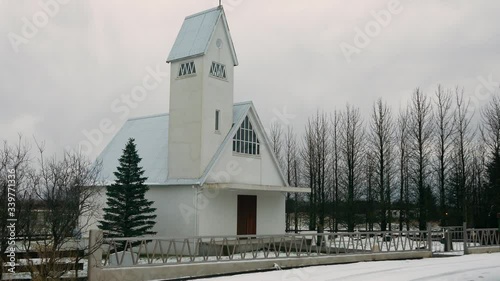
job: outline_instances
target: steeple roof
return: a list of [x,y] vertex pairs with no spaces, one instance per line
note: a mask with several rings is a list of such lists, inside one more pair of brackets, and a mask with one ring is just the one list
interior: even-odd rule
[[223,8],[220,6],[186,17],[170,53],[167,60],[168,63],[184,59],[200,56],[206,54],[214,33],[219,22],[222,21],[229,43],[229,47],[233,56],[234,66],[238,65],[238,61]]

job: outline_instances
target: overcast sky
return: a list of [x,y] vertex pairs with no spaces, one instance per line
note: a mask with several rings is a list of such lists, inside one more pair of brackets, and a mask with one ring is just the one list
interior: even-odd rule
[[[405,103],[416,86],[431,94],[439,82],[447,87],[464,86],[467,95],[474,96],[485,80],[500,81],[500,1],[441,0],[431,1],[402,0],[398,3],[393,1],[275,0],[223,0],[240,65],[235,70],[235,102],[252,100],[266,127],[272,119],[283,119],[301,130],[306,119],[318,109],[329,111],[344,107],[347,102],[359,107],[366,114],[376,99],[382,97],[397,109]],[[83,131],[96,133],[102,120],[110,120],[112,129],[118,130],[127,118],[169,112],[169,79],[163,77],[171,71],[165,61],[185,16],[216,6],[218,0],[149,0],[145,1],[99,0],[60,0],[62,4],[49,0],[0,0],[0,139],[14,140],[18,133],[46,141],[49,151],[59,151],[66,146],[74,147],[88,139]],[[127,106],[130,113],[112,111],[112,105],[123,105],[122,96],[129,96],[134,87],[142,85],[142,81],[149,73],[160,71],[157,87],[149,91],[144,100]],[[108,129],[90,150],[93,157],[101,151],[115,133]],[[46,10],[40,3],[51,3]]]

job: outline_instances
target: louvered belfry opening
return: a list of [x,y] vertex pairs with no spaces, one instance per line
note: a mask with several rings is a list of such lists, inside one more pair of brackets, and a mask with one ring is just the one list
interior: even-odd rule
[[180,66],[178,75],[179,77],[187,75],[196,74],[196,67],[194,61],[190,61],[192,62],[182,63]]
[[210,70],[210,75],[221,79],[225,79],[227,78],[226,73],[226,66],[222,64],[214,62],[213,61]]

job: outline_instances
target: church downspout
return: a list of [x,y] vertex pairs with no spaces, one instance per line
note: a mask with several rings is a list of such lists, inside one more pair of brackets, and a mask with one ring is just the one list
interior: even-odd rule
[[195,236],[199,236],[199,229],[198,212],[199,207],[198,204],[198,200],[199,194],[201,190],[201,186],[200,184],[197,188],[194,184],[192,187],[194,190],[195,188]]

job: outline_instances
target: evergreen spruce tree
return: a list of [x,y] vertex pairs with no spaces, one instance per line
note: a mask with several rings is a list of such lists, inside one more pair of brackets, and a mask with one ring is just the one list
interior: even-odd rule
[[134,141],[131,137],[126,145],[122,155],[119,160],[119,166],[114,174],[116,178],[115,183],[107,187],[107,206],[104,210],[103,220],[99,222],[99,228],[108,232],[110,236],[117,237],[132,237],[157,234],[151,230],[155,224],[156,215],[154,213],[156,209],[151,207],[154,202],[146,199],[145,195],[149,188],[145,183],[147,178],[143,177],[144,171],[139,165],[141,160],[137,152]]

